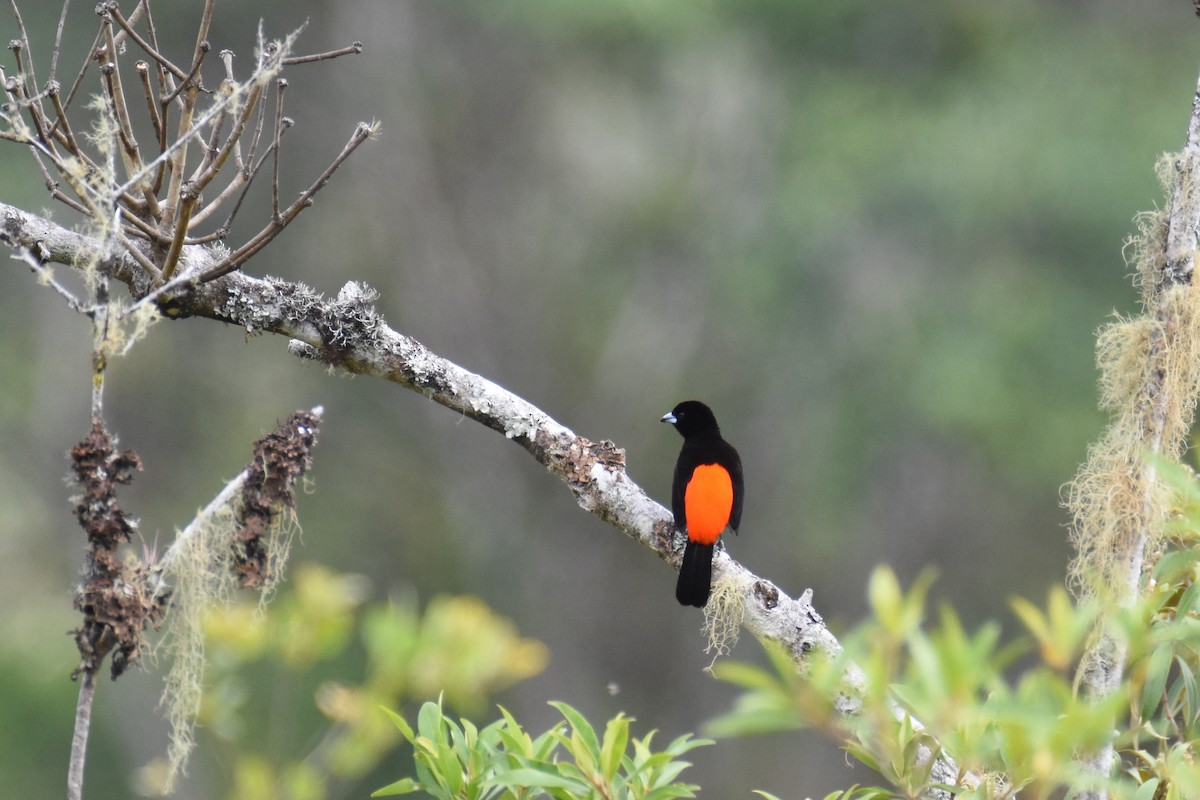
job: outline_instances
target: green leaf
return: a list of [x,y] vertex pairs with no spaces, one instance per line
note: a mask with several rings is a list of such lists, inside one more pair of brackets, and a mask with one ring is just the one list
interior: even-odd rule
[[448,789],[454,794],[460,793],[463,783],[463,773],[460,762],[454,750],[445,744],[438,744],[437,749],[437,765]]
[[442,725],[443,716],[440,704],[429,701],[423,704],[418,712],[417,727],[419,734],[435,742],[445,741]]
[[1198,601],[1200,601],[1200,580],[1190,584],[1178,600],[1177,607],[1179,614],[1185,614],[1198,610]]
[[413,742],[415,737],[412,729],[403,717],[396,713],[386,707],[379,706],[389,717],[402,734],[407,741]]
[[863,745],[853,742],[848,742],[844,747],[847,753],[864,765],[877,772],[882,772],[881,766],[872,751]]
[[755,710],[735,711],[718,717],[705,724],[704,733],[719,738],[791,731],[801,727],[802,721],[792,708],[764,708]]
[[600,767],[602,776],[606,782],[612,783],[620,767],[622,757],[628,744],[630,719],[625,717],[623,713],[619,713],[607,723],[600,752]]
[[1173,647],[1167,643],[1156,648],[1147,664],[1146,673],[1141,695],[1141,709],[1142,719],[1150,719],[1163,698],[1164,689],[1168,678],[1173,656]]
[[879,566],[872,572],[868,587],[868,598],[873,612],[885,629],[894,634],[898,631],[901,614],[902,595],[898,579],[893,571],[885,566]]
[[780,686],[780,682],[775,676],[758,666],[743,662],[720,660],[712,667],[712,674],[718,679],[750,690],[777,690]]
[[1159,779],[1156,777],[1148,780],[1137,788],[1131,800],[1150,800],[1155,797],[1159,784]]
[[1174,583],[1190,573],[1196,559],[1196,555],[1191,549],[1169,551],[1160,558],[1153,567],[1153,575],[1158,583]]
[[514,786],[532,788],[573,790],[586,793],[590,787],[585,781],[565,776],[550,767],[543,769],[528,767],[499,771],[485,783],[489,786]]
[[[440,780],[440,776],[434,773],[430,768],[432,761],[431,759],[419,758],[415,760],[415,767],[417,775],[418,783],[424,790],[432,794],[436,797],[443,797],[447,795],[444,789],[444,782]],[[443,791],[437,791],[440,787]]]
[[510,756],[522,756],[526,758],[532,757],[534,753],[534,746],[533,741],[506,709],[499,707],[504,719],[498,722],[496,729],[497,738],[504,749]]
[[579,767],[586,773],[593,773],[600,760],[600,744],[593,727],[579,712],[565,702],[557,701],[551,701],[551,705],[559,710],[572,728],[572,752]]
[[691,785],[674,784],[672,785],[659,787],[651,791],[645,796],[645,800],[672,800],[675,798],[686,798],[695,797],[695,791],[698,787]]
[[548,760],[550,755],[559,743],[559,736],[561,727],[561,723],[535,739],[533,745],[534,749],[533,756],[534,760],[543,761]]
[[1177,687],[1175,704],[1179,707],[1179,712],[1185,724],[1189,729],[1195,724],[1199,699],[1197,695],[1198,689],[1194,671],[1191,664],[1181,656],[1176,656],[1176,665],[1179,672],[1179,676],[1176,682]]
[[404,778],[377,790],[370,795],[372,797],[381,797],[407,794],[418,791],[421,787],[411,778]]

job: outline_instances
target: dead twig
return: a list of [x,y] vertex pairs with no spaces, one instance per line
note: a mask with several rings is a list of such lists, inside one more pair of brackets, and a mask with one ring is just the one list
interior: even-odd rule
[[346,55],[357,54],[361,54],[364,48],[363,42],[355,41],[349,46],[328,52],[308,55],[285,58],[282,62],[284,66],[288,66],[325,60],[336,58]]
[[308,188],[302,192],[299,198],[280,214],[278,220],[273,220],[257,234],[217,265],[201,274],[199,281],[204,282],[211,281],[238,269],[243,263],[268,244],[301,212],[312,205],[314,196],[325,186],[332,175],[345,159],[364,142],[371,138],[378,130],[378,123],[359,123],[350,139],[336,158]]

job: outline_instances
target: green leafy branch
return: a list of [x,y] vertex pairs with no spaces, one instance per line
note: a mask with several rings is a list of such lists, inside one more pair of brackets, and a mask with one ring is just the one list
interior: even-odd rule
[[533,739],[507,710],[500,708],[502,718],[481,729],[464,718],[457,723],[443,713],[441,703],[426,702],[418,713],[416,731],[400,715],[387,711],[403,736],[413,747],[416,777],[406,777],[376,791],[372,797],[392,796],[422,791],[439,800],[521,799],[547,796],[564,800],[583,798],[602,800],[662,800],[695,796],[696,786],[675,781],[689,763],[679,759],[691,750],[713,742],[684,734],[671,742],[657,753],[651,747],[654,731],[639,739],[630,737],[631,719],[620,713],[608,722],[602,735],[575,709],[564,702],[551,702],[565,720]]
[[[917,798],[940,786],[930,781],[929,759],[920,757],[921,748],[939,745],[953,752],[960,769],[986,776],[976,787],[956,795],[963,798],[1047,798],[1082,789],[1135,800],[1182,800],[1200,795],[1200,483],[1187,468],[1163,462],[1156,465],[1168,490],[1164,501],[1173,511],[1165,534],[1167,547],[1150,572],[1146,596],[1132,607],[1108,612],[1127,652],[1126,677],[1118,691],[1102,699],[1085,697],[1072,673],[1092,641],[1100,612],[1096,601],[1073,603],[1063,587],[1053,587],[1043,608],[1019,597],[1011,605],[1025,632],[1007,643],[998,624],[989,621],[970,633],[950,608],[940,608],[935,626],[922,626],[930,578],[924,575],[905,593],[887,567],[876,570],[868,591],[874,615],[842,638],[843,654],[816,659],[802,676],[786,656],[770,648],[771,669],[727,661],[716,666],[717,676],[746,689],[733,710],[707,727],[712,735],[743,735],[803,727],[817,728],[842,742],[849,755],[878,772],[887,786],[852,788],[838,798]],[[867,677],[859,714],[847,717],[833,709],[847,663],[857,663]],[[1117,774],[1098,777],[1078,761],[1078,754],[1111,745],[1120,758]]]

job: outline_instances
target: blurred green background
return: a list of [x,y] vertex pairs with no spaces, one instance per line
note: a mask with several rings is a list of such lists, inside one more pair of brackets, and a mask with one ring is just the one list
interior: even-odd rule
[[[875,563],[889,562],[906,581],[931,564],[941,575],[935,591],[971,622],[998,616],[1015,632],[1006,599],[1061,582],[1069,553],[1058,493],[1105,422],[1095,409],[1094,332],[1114,312],[1138,308],[1121,251],[1136,212],[1164,203],[1152,170],[1159,154],[1181,146],[1200,60],[1200,25],[1187,2],[974,2],[970,0],[810,3],[771,0],[577,3],[560,0],[260,2],[220,5],[209,41],[236,51],[240,76],[248,71],[259,17],[272,37],[309,22],[298,49],[310,53],[364,41],[364,55],[290,69],[283,196],[294,197],[340,149],[358,120],[379,119],[383,132],[346,163],[309,212],[246,268],[335,292],[350,278],[373,284],[390,325],[523,396],[581,434],[625,447],[631,476],[665,501],[679,437],[656,420],[679,399],[706,399],[744,459],[749,498],[734,557],[795,595],[811,586],[817,607],[836,628],[863,615],[865,580]],[[655,557],[576,508],[567,491],[517,447],[419,396],[375,380],[342,378],[286,355],[286,342],[195,319],[164,323],[110,371],[105,400],[110,426],[146,463],[122,501],[160,547],[247,461],[250,443],[295,408],[324,405],[326,414],[295,557],[369,577],[372,597],[473,593],[550,649],[549,668],[498,699],[534,728],[558,719],[544,700],[564,699],[599,722],[621,709],[670,738],[727,709],[735,691],[708,678],[698,613],[675,605],[672,573]],[[0,771],[12,796],[51,796],[63,786],[74,701],[71,593],[82,553],[69,506],[64,453],[88,428],[90,327],[12,260],[0,282],[0,714]],[[687,777],[712,797],[745,797],[753,787],[797,798],[872,779],[815,734],[722,742],[698,752]],[[156,711],[159,667],[100,685],[89,768],[89,798],[130,797],[130,771],[162,754],[165,726]],[[25,150],[4,142],[0,199],[33,211],[53,206]],[[187,60],[200,3],[164,3],[157,17],[165,49]],[[200,755],[178,797],[211,797],[230,765]],[[21,7],[44,75],[58,7]],[[72,9],[63,63],[76,65],[96,31],[90,8]],[[267,213],[261,197],[243,222],[260,226]],[[756,659],[756,644],[745,639],[735,655]],[[0,40],[17,36],[5,11]],[[394,759],[389,780],[409,768]]]

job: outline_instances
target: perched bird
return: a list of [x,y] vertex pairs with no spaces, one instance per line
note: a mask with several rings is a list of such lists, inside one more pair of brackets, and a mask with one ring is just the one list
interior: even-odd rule
[[686,532],[687,542],[676,588],[676,598],[684,606],[706,607],[711,589],[711,567],[714,545],[724,532],[731,529],[736,533],[740,523],[743,505],[743,476],[740,458],[736,450],[722,438],[715,416],[709,407],[698,401],[684,401],[660,419],[675,426],[684,439],[674,473],[671,504],[676,527]]

